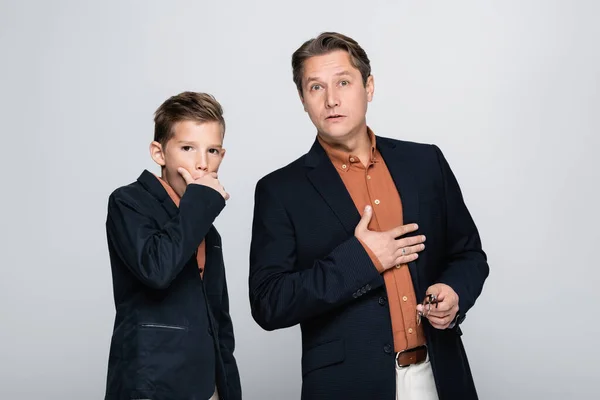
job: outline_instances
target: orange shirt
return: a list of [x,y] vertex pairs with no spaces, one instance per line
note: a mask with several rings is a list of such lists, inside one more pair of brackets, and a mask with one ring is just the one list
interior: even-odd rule
[[[201,277],[203,278],[203,274],[205,265],[206,252],[205,251],[205,240],[202,240],[201,244],[199,245],[196,258],[200,272]],[[180,198],[177,194],[171,187],[168,183],[161,178],[157,176],[157,178],[163,186],[177,207],[179,208]]]
[[[371,157],[366,168],[357,156],[331,146],[323,141],[318,137],[319,142],[322,146],[338,172],[342,180],[361,216],[366,205],[372,205],[373,215],[369,225],[369,230],[382,231],[387,231],[403,224],[403,213],[401,200],[391,175],[381,155],[376,147],[376,137],[369,128],[368,133],[371,143]],[[408,265],[404,264],[396,268],[389,269],[383,273],[388,299],[394,342],[394,347],[396,352],[416,347],[425,344],[425,338],[422,326],[417,326],[416,321],[417,313],[416,309],[417,301]],[[362,243],[376,267],[380,272],[384,269],[379,261],[367,246]]]

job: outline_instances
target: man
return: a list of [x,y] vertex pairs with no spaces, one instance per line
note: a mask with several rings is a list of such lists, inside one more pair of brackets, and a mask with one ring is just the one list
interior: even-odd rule
[[324,33],[302,45],[292,56],[293,76],[304,108],[317,130],[317,137],[308,154],[263,178],[257,183],[250,260],[249,292],[253,318],[267,331],[300,324],[302,331],[302,399],[383,399],[476,399],[477,395],[461,340],[459,325],[480,294],[489,270],[476,227],[465,205],[457,182],[441,151],[435,146],[406,142],[375,136],[366,123],[367,104],[373,99],[374,83],[367,54],[354,40],[338,33]]
[[135,182],[114,191],[109,199],[106,227],[113,279],[116,316],[109,358],[106,400],[125,400],[136,399],[169,400],[236,400],[241,399],[240,380],[234,354],[234,339],[220,237],[213,224],[229,197],[218,179],[217,173],[226,151],[222,146],[225,127],[221,106],[212,96],[202,93],[184,92],[165,101],[156,111],[154,140],[150,146],[151,157],[161,168],[160,178],[145,170]]

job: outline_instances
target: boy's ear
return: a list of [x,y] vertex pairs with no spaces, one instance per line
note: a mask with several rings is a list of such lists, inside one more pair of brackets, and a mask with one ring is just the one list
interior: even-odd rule
[[157,141],[153,141],[150,145],[150,154],[152,158],[156,163],[162,167],[166,166],[165,165],[165,160],[164,153],[162,145],[158,142]]
[[224,149],[223,147],[221,150],[221,158],[224,158],[226,151],[225,147]]

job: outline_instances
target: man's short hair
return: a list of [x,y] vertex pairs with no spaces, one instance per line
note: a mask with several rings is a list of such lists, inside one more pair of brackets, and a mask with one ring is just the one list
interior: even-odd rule
[[311,57],[328,54],[334,51],[341,50],[345,51],[349,54],[352,65],[360,71],[363,81],[363,85],[366,85],[367,80],[371,73],[370,61],[366,53],[358,43],[351,38],[339,33],[333,32],[323,32],[318,36],[305,42],[293,53],[292,58],[293,79],[300,94],[303,95],[302,82],[304,62]]
[[223,116],[223,109],[219,102],[210,94],[204,93],[186,91],[171,97],[164,102],[156,111],[154,115],[155,128],[154,133],[154,140],[158,142],[164,147],[168,141],[174,134],[173,128],[176,123],[183,121],[194,121],[199,123],[210,122],[218,122],[221,124],[224,136],[225,130],[225,122]]

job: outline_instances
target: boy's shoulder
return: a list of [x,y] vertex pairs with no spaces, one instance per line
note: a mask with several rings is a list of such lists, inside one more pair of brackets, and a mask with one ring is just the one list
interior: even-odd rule
[[152,188],[148,187],[148,180],[155,179],[157,185],[161,185],[152,174],[147,171],[144,171],[137,180],[126,185],[115,188],[109,196],[109,206],[119,204],[127,204],[132,206],[137,205],[150,204],[148,202],[157,201],[151,192]]

